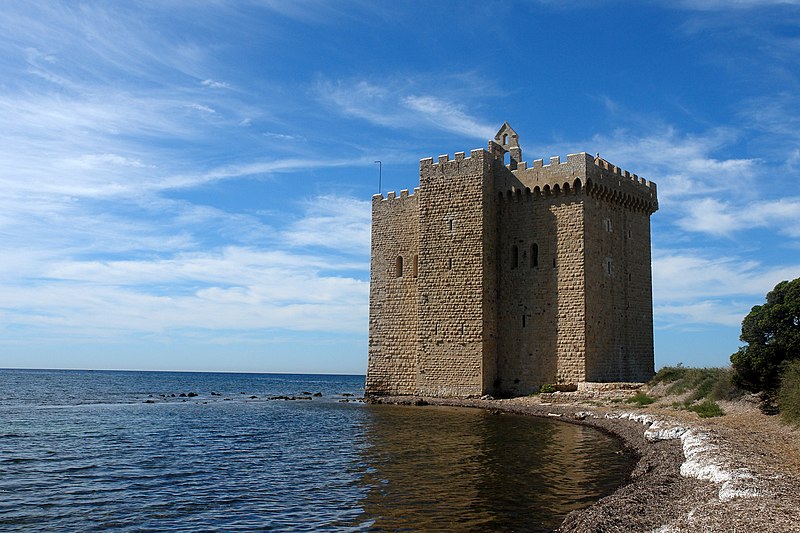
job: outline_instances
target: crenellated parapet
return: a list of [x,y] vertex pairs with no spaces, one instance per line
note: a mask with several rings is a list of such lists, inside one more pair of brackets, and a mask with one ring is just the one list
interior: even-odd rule
[[658,208],[656,184],[613,165],[602,159],[583,152],[568,155],[565,162],[558,156],[551,157],[546,165],[543,159],[534,160],[532,166],[528,167],[527,162],[519,162],[516,169],[508,168],[513,165],[504,166],[505,171],[497,172],[495,186],[498,199],[507,200],[526,200],[583,194],[620,204],[632,209],[646,211],[653,214]]
[[643,209],[651,214],[658,210],[657,186],[655,182],[647,180],[620,168],[597,156],[592,158],[593,165],[587,175],[587,192],[599,198],[618,202],[635,209]]
[[417,201],[417,195],[419,191],[419,187],[415,187],[410,194],[408,189],[401,190],[399,195],[394,191],[388,192],[386,197],[379,193],[372,195],[372,201],[373,205],[375,204],[411,201]]
[[456,152],[452,160],[448,154],[438,156],[436,160],[432,158],[420,159],[420,184],[424,188],[440,178],[446,176],[450,179],[456,178],[453,182],[453,186],[457,186],[457,177],[462,176],[471,176],[483,175],[490,169],[492,160],[487,151],[480,149],[471,150],[468,158],[465,152]]

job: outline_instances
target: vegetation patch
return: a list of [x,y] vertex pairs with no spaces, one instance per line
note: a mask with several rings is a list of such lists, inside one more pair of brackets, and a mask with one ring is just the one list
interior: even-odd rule
[[734,378],[737,385],[750,391],[773,393],[780,387],[783,373],[791,361],[800,360],[800,277],[791,281],[781,281],[766,296],[766,302],[762,305],[754,306],[749,314],[743,319],[740,339],[747,344],[730,356],[735,372]]
[[673,367],[665,367],[659,370],[649,384],[653,386],[659,383],[669,384],[666,391],[667,395],[679,395],[690,392],[686,400],[690,404],[704,399],[717,400],[733,400],[742,396],[745,392],[734,385],[733,380],[733,371],[729,368],[688,368],[680,365]]
[[637,404],[639,406],[645,406],[653,403],[657,400],[650,396],[645,393],[640,392],[635,395],[627,399],[626,402],[631,403]]
[[706,399],[702,402],[691,405],[686,408],[689,410],[695,412],[702,418],[706,418],[722,416],[725,414],[719,405],[713,400]]
[[725,415],[717,400],[735,400],[744,395],[745,391],[735,385],[733,380],[734,374],[732,368],[696,368],[684,367],[679,363],[676,367],[663,367],[648,384],[652,387],[662,383],[665,387],[665,395],[670,396],[682,396],[671,403],[672,408],[696,412],[699,416],[704,418]]
[[542,393],[551,393],[556,392],[556,387],[552,384],[544,384],[540,387],[539,392]]
[[800,426],[800,360],[796,360],[786,365],[781,375],[781,380],[777,396],[777,401],[782,420],[789,423]]

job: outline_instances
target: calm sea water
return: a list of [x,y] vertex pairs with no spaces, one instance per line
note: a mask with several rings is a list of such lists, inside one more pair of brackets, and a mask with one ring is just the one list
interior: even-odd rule
[[[588,428],[528,417],[492,415],[481,410],[428,407],[372,406],[346,400],[363,395],[362,376],[84,371],[0,370],[0,531],[120,529],[142,531],[185,530],[255,531],[417,531],[540,531],[555,528],[569,511],[584,507],[616,489],[630,469],[631,461],[614,439]],[[269,399],[276,396],[298,397],[321,392],[310,400]]]

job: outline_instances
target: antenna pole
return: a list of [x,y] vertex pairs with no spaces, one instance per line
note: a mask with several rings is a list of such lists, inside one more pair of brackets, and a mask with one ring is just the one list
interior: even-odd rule
[[379,183],[378,190],[379,194],[382,194],[382,163],[379,159],[373,162],[379,164]]

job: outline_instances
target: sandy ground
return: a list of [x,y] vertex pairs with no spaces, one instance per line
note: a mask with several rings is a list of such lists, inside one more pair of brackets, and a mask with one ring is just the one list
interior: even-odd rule
[[782,425],[777,417],[762,414],[753,402],[719,402],[727,415],[703,420],[694,413],[657,405],[638,408],[622,401],[631,391],[544,394],[537,396],[502,400],[424,399],[403,397],[379,398],[377,403],[407,403],[463,406],[557,418],[567,422],[590,425],[618,436],[639,458],[629,481],[615,492],[586,509],[574,512],[565,519],[559,531],[656,531],[800,532],[800,430]]

